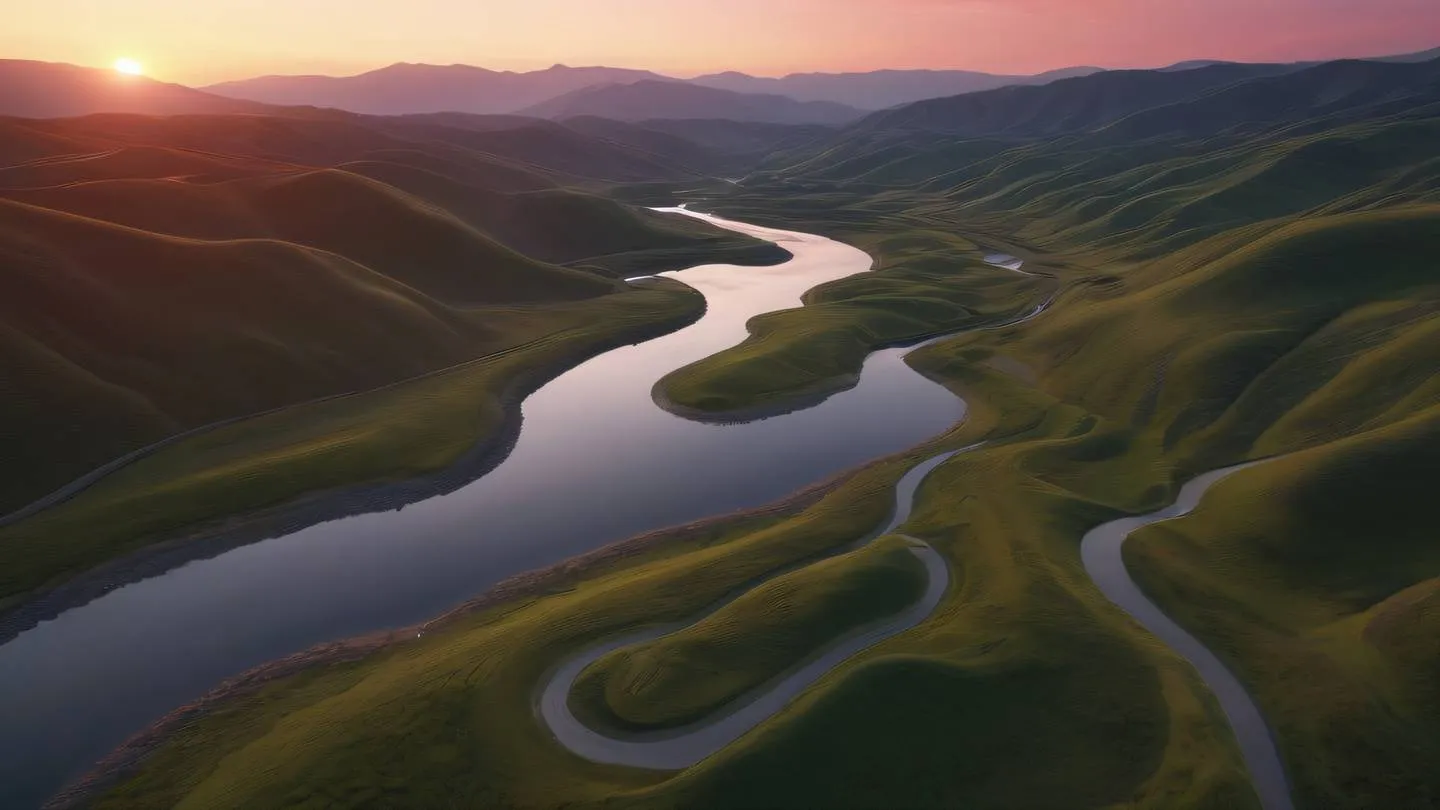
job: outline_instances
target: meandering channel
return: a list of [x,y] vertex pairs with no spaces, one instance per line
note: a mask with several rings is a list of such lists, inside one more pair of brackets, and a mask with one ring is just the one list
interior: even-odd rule
[[[784,706],[842,662],[925,621],[942,600],[950,581],[948,564],[940,554],[922,541],[911,538],[911,550],[926,568],[926,589],[912,605],[889,618],[866,624],[838,637],[797,665],[728,705],[714,715],[683,727],[652,732],[624,734],[598,731],[585,725],[571,711],[567,701],[575,680],[585,668],[613,650],[662,637],[703,620],[750,589],[735,594],[688,621],[644,628],[581,650],[562,662],[547,679],[538,699],[538,713],[555,738],[572,752],[596,762],[674,771],[693,765],[728,745],[780,711]],[[835,551],[835,555],[847,553],[878,537],[892,533],[909,519],[919,486],[931,471],[958,453],[973,447],[939,454],[913,467],[897,482],[891,519],[878,529]],[[765,581],[795,570],[787,566],[773,573]]]
[[656,529],[766,504],[860,464],[913,447],[955,425],[966,414],[964,402],[904,364],[905,347],[870,354],[857,385],[805,410],[738,425],[703,424],[676,417],[654,406],[650,387],[665,374],[742,341],[750,316],[799,304],[801,294],[820,283],[867,271],[873,260],[864,252],[829,238],[705,217],[722,227],[779,243],[794,255],[790,261],[772,267],[702,266],[663,275],[688,284],[707,296],[708,312],[693,325],[656,339],[605,353],[564,373],[525,400],[520,436],[505,461],[486,475],[433,498],[424,481],[387,485],[415,503],[378,512],[350,491],[333,496],[363,513],[321,523],[303,508],[276,518],[277,535],[120,586],[18,634],[0,649],[0,807],[34,807],[132,734],[235,674],[327,641],[416,624],[484,592],[503,579]]
[[1124,540],[1144,526],[1185,516],[1195,509],[1210,487],[1227,477],[1260,462],[1251,462],[1208,472],[1185,483],[1172,506],[1144,515],[1127,517],[1101,524],[1083,535],[1081,549],[1084,568],[1103,594],[1193,665],[1217,699],[1230,724],[1262,806],[1268,810],[1290,810],[1293,806],[1288,778],[1272,734],[1259,709],[1237,678],[1206,646],[1171,619],[1145,595],[1130,576],[1122,555]]

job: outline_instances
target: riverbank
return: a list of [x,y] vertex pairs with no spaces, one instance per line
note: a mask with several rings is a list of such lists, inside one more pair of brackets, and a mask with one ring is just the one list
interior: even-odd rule
[[275,682],[303,676],[307,672],[360,661],[454,627],[457,623],[474,621],[512,604],[571,591],[586,579],[592,579],[618,567],[640,564],[650,554],[712,544],[724,537],[741,536],[800,514],[858,479],[875,476],[904,459],[880,459],[854,470],[846,471],[761,508],[703,519],[686,525],[662,529],[569,559],[544,569],[522,573],[501,582],[481,596],[432,619],[408,627],[320,645],[295,655],[261,665],[223,683],[192,704],[180,707],[124,743],[81,778],[64,789],[45,805],[50,810],[82,807],[116,785],[139,773],[147,758],[203,718],[238,708],[237,703],[253,697]]
[[[813,288],[803,296],[803,307],[764,314],[747,323],[748,338],[738,345],[667,374],[654,386],[652,397],[657,405],[683,418],[715,424],[737,424],[808,408],[858,383],[864,363],[885,349],[915,347],[947,335],[1013,326],[1040,315],[1057,297],[1061,283],[1049,270],[1024,270],[1025,260],[1009,254],[983,250],[971,243],[929,237],[911,240],[901,247],[884,240],[872,240],[881,256],[871,273],[853,276]],[[955,267],[942,276],[919,258],[941,248],[961,254],[950,260]],[[1035,303],[1016,309],[1013,300],[1028,295]]]
[[[377,390],[330,398],[212,427],[162,445],[88,479],[63,501],[0,531],[0,562],[7,561],[6,583],[22,584],[38,580],[21,565],[39,544],[47,549],[41,559],[51,566],[70,535],[84,530],[90,550],[63,566],[84,570],[53,585],[32,585],[29,592],[0,592],[0,644],[40,622],[121,586],[247,544],[348,515],[396,508],[454,490],[490,471],[507,457],[521,431],[520,405],[528,395],[569,368],[617,347],[638,343],[693,324],[705,311],[703,298],[673,281],[642,281],[650,290],[627,293],[632,303],[608,309],[608,319],[589,327],[575,328],[493,358],[484,358]],[[208,467],[224,470],[237,464],[227,451],[262,435],[246,475],[276,478],[281,489],[246,495],[226,491],[218,500],[208,492]],[[352,424],[379,423],[403,414],[405,420],[427,421],[432,441],[399,449],[401,438],[370,431],[351,440]],[[145,515],[146,524],[109,514],[164,508],[137,505],[154,492],[185,505],[183,510]],[[332,456],[319,469],[304,469],[306,448],[319,444]],[[219,453],[186,445],[198,439],[210,443]],[[350,444],[336,455],[335,442]]]
[[[79,769],[173,708],[194,701],[225,679],[331,639],[365,635],[376,628],[403,626],[437,615],[515,573],[537,569],[658,527],[753,507],[941,432],[964,415],[964,404],[899,361],[875,364],[858,387],[809,411],[725,430],[676,419],[654,408],[649,395],[654,379],[676,365],[734,344],[752,313],[793,302],[809,287],[868,267],[867,254],[824,237],[725,224],[784,244],[796,257],[781,270],[704,265],[679,275],[710,299],[705,317],[685,330],[606,353],[556,378],[524,401],[525,430],[504,463],[475,482],[404,508],[344,517],[226,551],[114,589],[0,645],[0,701],[17,722],[0,733],[2,795],[33,795]],[[386,429],[446,438],[444,426],[401,411],[385,421]],[[888,422],[869,421],[876,400],[896,398],[906,418]],[[80,738],[59,733],[82,715],[89,731]],[[703,478],[677,461],[708,458]],[[260,432],[248,438],[263,445],[277,438]],[[832,441],[837,428],[849,437],[842,445]],[[603,471],[627,469],[623,482]],[[754,476],[755,464],[764,463],[769,475]],[[224,645],[201,643],[218,635]]]
[[[846,768],[859,768],[858,756],[895,764],[918,756],[928,773],[937,751],[976,764],[954,772],[951,790],[974,796],[980,785],[964,775],[1034,762],[1015,749],[1012,710],[1037,704],[1048,721],[1027,737],[1030,754],[1054,750],[1073,734],[1106,734],[1113,746],[1095,751],[1065,777],[995,794],[1008,801],[1063,791],[1139,790],[1160,795],[1178,780],[1195,789],[1194,755],[1205,751],[1207,792],[1233,793],[1233,806],[1246,806],[1243,770],[1227,770],[1224,738],[1213,736],[1204,701],[1190,702],[1187,669],[1157,650],[1104,639],[1132,637],[1077,569],[1051,568],[1049,548],[1072,546],[1094,511],[1074,512],[1018,471],[1017,458],[1072,432],[1083,420],[1006,376],[967,364],[962,384],[973,403],[969,425],[944,440],[952,449],[988,435],[1002,443],[954,460],[919,492],[912,531],[924,534],[956,573],[955,588],[935,608],[933,627],[887,641],[883,652],[831,671],[792,707],[721,754],[674,775],[574,764],[539,728],[530,709],[536,684],[570,651],[628,626],[680,620],[790,564],[818,558],[881,523],[897,480],[925,450],[884,461],[851,476],[803,509],[764,519],[701,527],[686,535],[660,533],[645,550],[606,552],[615,565],[561,565],[544,577],[554,588],[518,591],[421,629],[421,638],[397,636],[387,650],[353,665],[322,666],[269,683],[263,695],[237,696],[170,729],[168,739],[111,787],[106,799],[119,807],[173,802],[181,795],[218,806],[264,803],[278,794],[367,781],[370,772],[410,774],[402,803],[417,807],[464,795],[494,804],[582,803],[606,796],[640,807],[723,806],[740,791],[780,790],[789,782],[763,777],[755,757],[777,758],[814,790],[806,760],[795,759],[793,737],[836,716],[871,708],[891,724],[845,738]],[[947,744],[930,749],[925,724],[905,696],[938,698],[918,662],[941,667],[926,673],[972,673],[954,699],[994,707],[971,733],[946,721]],[[345,716],[402,729],[413,751],[437,751],[461,743],[463,756],[439,773],[387,767],[380,751],[395,751],[394,737],[321,733]],[[264,715],[277,729],[254,739],[235,722]],[[1062,610],[1068,629],[1057,637],[1032,622]],[[945,347],[932,347],[924,360],[957,379]],[[287,744],[287,760],[273,759],[285,728],[317,730]],[[1158,762],[1144,754],[1167,741],[1188,753]],[[1120,772],[1105,769],[1119,744],[1135,766]],[[922,710],[931,716],[954,717],[943,698]],[[497,770],[485,751],[505,751],[510,765]],[[1079,692],[1101,699],[1094,708],[1072,700]],[[274,767],[281,773],[258,782],[247,776]],[[1007,684],[1003,692],[974,693],[986,684]],[[879,753],[867,740],[884,740],[890,754]],[[901,727],[923,732],[908,745]],[[316,771],[316,757],[340,759]],[[1035,666],[1056,674],[1037,680]]]

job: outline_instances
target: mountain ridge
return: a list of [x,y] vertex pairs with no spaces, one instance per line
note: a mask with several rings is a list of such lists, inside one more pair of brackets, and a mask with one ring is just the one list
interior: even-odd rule
[[582,116],[599,116],[630,122],[657,119],[726,119],[738,121],[785,124],[841,124],[857,120],[865,114],[862,110],[829,102],[801,102],[784,95],[744,93],[678,82],[645,80],[626,84],[610,84],[584,88],[522,110],[521,114],[550,119],[560,119]]

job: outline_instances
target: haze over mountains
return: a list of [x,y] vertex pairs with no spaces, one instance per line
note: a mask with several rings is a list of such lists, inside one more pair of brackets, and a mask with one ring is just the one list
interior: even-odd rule
[[216,84],[200,89],[219,95],[273,104],[325,106],[374,114],[396,114],[447,111],[482,113],[514,113],[584,89],[603,85],[642,82],[704,87],[744,94],[781,95],[800,102],[823,102],[871,111],[926,98],[969,92],[1013,84],[1042,83],[1064,77],[1098,72],[1100,68],[1071,68],[1030,76],[1009,76],[959,70],[882,71],[838,74],[812,73],[775,78],[756,77],[734,71],[685,80],[641,70],[555,65],[548,69],[523,73],[494,71],[463,65],[444,66],[401,63],[354,76],[271,76]]
[[583,88],[604,84],[666,79],[649,71],[601,67],[572,68],[562,65],[531,72],[496,71],[465,65],[436,65],[401,63],[353,76],[269,76],[217,84],[199,88],[216,95],[282,105],[307,105],[329,107],[368,114],[387,115],[437,112],[512,113]]
[[[1031,75],[1010,75],[961,70],[885,70],[838,73],[795,73],[780,77],[759,77],[732,71],[681,79],[643,70],[558,65],[532,72],[495,71],[464,65],[445,66],[402,63],[352,76],[269,76],[210,85],[201,89],[218,95],[272,104],[321,106],[374,114],[397,114],[449,111],[479,113],[517,113],[585,89],[614,84],[649,83],[651,91],[659,94],[658,83],[707,87],[744,94],[779,95],[800,102],[824,102],[869,111],[885,109],[925,99],[958,95],[1017,85],[1036,85],[1103,72],[1103,68],[1087,66],[1070,67]],[[1375,57],[1373,61],[1424,61],[1440,54],[1438,49],[1419,53]],[[1191,60],[1160,69],[1176,71],[1222,63],[1216,60]],[[682,109],[705,97],[680,95]],[[801,116],[813,123],[825,123],[826,113]],[[773,106],[756,102],[755,108],[769,111]],[[661,118],[687,117],[667,111]],[[1295,70],[1317,63],[1292,63]],[[792,115],[753,120],[795,119]],[[699,117],[721,118],[727,115],[713,114]]]
[[160,82],[145,77],[129,76],[112,71],[65,64],[20,60],[0,60],[0,115],[40,118],[66,117],[101,112],[139,112],[155,114],[263,112],[267,106],[253,101],[224,97],[176,84]]
[[[1229,64],[1242,71],[1251,66],[1212,60],[1193,60],[1150,71],[1108,71],[1092,67],[1073,67],[1030,76],[990,74],[959,70],[882,70],[864,73],[805,73],[770,79],[730,71],[684,80],[644,70],[557,65],[532,72],[495,71],[466,65],[397,64],[354,76],[268,76],[195,88],[75,65],[0,59],[0,114],[27,117],[65,117],[101,112],[137,112],[146,114],[272,112],[277,108],[320,108],[306,113],[324,117],[329,109],[372,115],[411,115],[436,113],[513,114],[560,119],[579,116],[600,116],[625,121],[702,119],[789,124],[845,125],[862,117],[865,112],[896,108],[918,101],[1012,88],[1021,89],[1105,73],[1184,73],[1203,68]],[[1440,54],[1439,50],[1382,57],[1366,61],[1421,62]],[[1291,63],[1266,67],[1274,72],[1301,70],[1317,63]]]
[[779,94],[801,101],[825,101],[867,110],[877,110],[924,99],[981,91],[1009,85],[1043,84],[1058,79],[1094,74],[1104,69],[1096,67],[1073,67],[1032,75],[1002,75],[960,70],[881,70],[870,72],[826,73],[797,73],[778,78],[752,76],[734,71],[696,77],[692,83],[743,93]]
[[518,112],[522,115],[558,119],[580,116],[601,116],[624,121],[639,121],[657,119],[717,119],[788,124],[843,124],[857,120],[865,115],[863,110],[827,101],[798,101],[785,95],[738,92],[671,81],[647,80],[628,84],[611,84],[584,88]]

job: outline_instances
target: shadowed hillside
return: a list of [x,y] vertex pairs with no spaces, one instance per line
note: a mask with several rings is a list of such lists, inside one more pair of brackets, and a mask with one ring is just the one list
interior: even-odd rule
[[338,255],[273,240],[210,242],[172,238],[12,202],[0,202],[0,266],[3,270],[5,339],[0,345],[8,372],[4,445],[13,463],[4,485],[9,504],[39,496],[65,480],[139,445],[208,421],[355,388],[376,385],[463,359],[479,348],[504,344],[504,336],[392,279]]
[[[669,281],[615,282],[648,263],[755,248],[615,201],[681,198],[700,211],[838,238],[873,255],[873,269],[808,290],[800,305],[748,318],[745,341],[662,376],[651,395],[667,409],[714,425],[782,412],[799,421],[815,403],[887,377],[900,351],[866,368],[876,349],[921,344],[902,361],[966,403],[951,429],[776,505],[653,533],[515,580],[446,617],[265,669],[133,744],[87,795],[105,808],[327,806],[908,807],[1213,810],[1269,807],[1274,773],[1299,810],[1428,808],[1437,794],[1437,543],[1427,496],[1440,454],[1440,111],[1434,60],[1250,66],[1202,60],[1159,71],[1116,71],[919,102],[841,128],[649,118],[658,90],[644,83],[579,91],[564,103],[605,101],[561,122],[460,114],[373,117],[121,116],[19,124],[0,143],[30,154],[87,143],[0,171],[0,270],[10,271],[0,350],[27,393],[5,403],[22,471],[49,475],[225,412],[482,357],[421,381],[247,420],[171,446],[56,508],[0,530],[0,600],[190,527],[332,486],[433,472],[493,429],[518,370],[693,319],[704,304]],[[603,765],[549,725],[556,697],[594,731],[662,730],[662,747],[758,704],[797,666],[915,602],[914,542],[936,553],[945,585],[919,622],[837,662],[741,736],[678,770]],[[1092,529],[1125,518],[1158,521],[1108,551],[1158,605],[1240,680],[1264,722],[1244,724],[1193,649],[1173,647],[1096,575]],[[882,392],[858,417],[815,416],[843,447],[871,420],[896,418]],[[1199,473],[1252,461],[1183,514],[1173,505]],[[633,632],[638,639],[570,671],[576,688],[549,679],[580,656]],[[904,498],[899,484],[927,458],[936,463]],[[1255,745],[1282,760],[1270,774],[1255,767]],[[819,562],[860,539],[894,530],[850,555]],[[705,459],[679,458],[677,471],[705,473]],[[697,87],[659,85],[687,105]],[[496,532],[465,523],[466,543]]]
[[455,117],[445,120],[209,115],[150,116],[109,114],[70,119],[0,119],[0,187],[7,314],[3,349],[12,382],[6,447],[20,463],[0,488],[0,511],[16,507],[129,450],[186,428],[329,394],[364,389],[467,360],[584,320],[587,304],[626,289],[612,278],[675,269],[703,260],[776,261],[784,252],[692,221],[675,221],[566,185],[581,181],[602,190],[607,177],[649,180],[690,174],[642,151],[535,119]]

